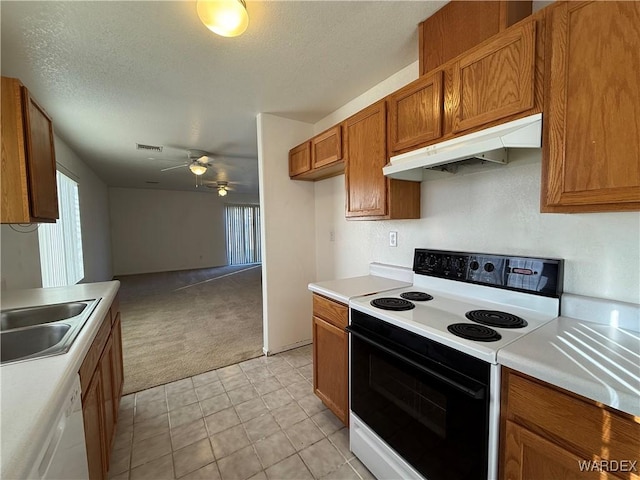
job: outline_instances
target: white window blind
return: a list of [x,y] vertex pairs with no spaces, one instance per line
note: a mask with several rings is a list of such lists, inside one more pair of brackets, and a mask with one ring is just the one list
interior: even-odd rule
[[260,211],[259,206],[251,205],[228,205],[225,207],[226,227],[227,259],[229,265],[256,263],[261,263]]
[[58,202],[60,217],[55,224],[41,224],[38,229],[42,278],[43,287],[66,286],[76,284],[84,278],[84,273],[78,186],[76,182],[58,171],[57,176]]

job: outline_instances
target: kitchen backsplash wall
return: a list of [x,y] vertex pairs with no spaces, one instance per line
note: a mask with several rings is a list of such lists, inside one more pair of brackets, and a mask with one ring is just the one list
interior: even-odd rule
[[[63,140],[56,136],[55,141],[56,162],[78,182],[82,231],[83,252],[85,276],[83,283],[111,280],[112,275],[107,186],[67,145]],[[39,247],[37,232],[25,233],[17,233],[8,225],[1,225],[1,267],[2,289],[38,288],[42,286],[41,279]],[[31,230],[31,226],[21,230]]]
[[[539,206],[541,151],[522,151],[512,154],[508,165],[477,168],[471,173],[462,172],[443,179],[422,182],[422,211],[420,220],[364,222],[347,222],[344,217],[344,175],[315,183],[316,253],[317,280],[322,280],[368,274],[368,263],[374,261],[411,267],[414,248],[418,247],[564,258],[565,262],[564,291],[577,294],[640,303],[640,216],[637,212],[589,214],[540,214]],[[389,231],[398,231],[398,247],[389,247]],[[332,230],[336,241],[329,241]]]

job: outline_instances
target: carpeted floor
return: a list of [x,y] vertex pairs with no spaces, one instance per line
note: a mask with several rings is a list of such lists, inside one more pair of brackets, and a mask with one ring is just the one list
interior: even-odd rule
[[263,338],[262,321],[261,265],[249,266],[239,266],[119,277],[123,340],[124,374],[124,395],[191,376],[262,355]]

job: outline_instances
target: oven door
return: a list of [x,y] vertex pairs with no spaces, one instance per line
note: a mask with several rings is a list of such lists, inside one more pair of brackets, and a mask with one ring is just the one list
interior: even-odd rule
[[[380,335],[353,323],[348,329],[351,335],[351,410],[372,430],[427,480],[456,479],[487,479],[489,395],[488,383],[484,384],[443,364],[440,360],[426,357],[423,352],[433,350],[428,346],[419,353],[413,348],[396,343],[405,333],[411,337],[409,343],[415,345],[417,335],[409,332]],[[436,344],[437,351],[452,350],[455,355],[466,355],[420,336],[418,342],[430,342]],[[485,363],[470,356],[470,361]]]

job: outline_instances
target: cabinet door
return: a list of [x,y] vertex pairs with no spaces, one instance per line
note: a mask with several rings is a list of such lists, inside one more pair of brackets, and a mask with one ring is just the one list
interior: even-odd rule
[[308,141],[290,150],[289,155],[289,175],[292,177],[307,172],[311,169],[311,158],[310,141]]
[[113,364],[114,364],[113,340],[110,336],[101,357],[99,370],[98,371],[101,376],[102,390],[103,399],[104,435],[106,448],[105,453],[106,461],[108,466],[110,459],[110,449],[115,431],[114,392]]
[[22,90],[25,118],[25,131],[28,169],[29,173],[29,194],[31,205],[31,215],[36,219],[47,219],[54,220],[58,218],[58,209],[56,175],[56,168],[53,131],[52,121],[45,112],[30,95],[26,88],[22,86]]
[[536,21],[532,20],[507,29],[491,41],[465,55],[454,65],[452,83],[454,97],[453,116],[453,132],[459,132],[486,124],[534,108],[534,83]]
[[342,138],[341,125],[337,125],[330,129],[315,137],[311,141],[311,155],[313,168],[317,168],[329,165],[342,159]]
[[[585,463],[592,458],[583,458],[561,447],[510,421],[506,421],[506,435],[503,467],[500,476],[504,480],[529,480],[552,479],[575,480],[597,480],[614,479],[613,475],[604,472],[592,471],[587,471]],[[581,471],[581,467],[586,471]]]
[[382,174],[382,169],[386,162],[386,109],[384,100],[368,107],[347,120],[345,124],[346,162],[345,172],[346,192],[346,217],[386,216],[388,212],[388,179]]
[[348,426],[348,337],[345,331],[332,325],[318,317],[313,316],[313,340],[314,392],[323,402],[344,424]]
[[118,311],[115,315],[115,322],[112,329],[113,347],[113,363],[112,367],[114,382],[114,386],[113,391],[115,420],[117,421],[117,417],[123,385],[123,367],[122,344],[122,339],[120,313]]
[[107,463],[105,458],[106,448],[103,436],[103,407],[102,382],[99,369],[89,383],[88,387],[83,393],[83,416],[89,475],[90,480],[99,480],[105,477],[107,467]]
[[422,77],[396,92],[388,97],[389,119],[389,128],[388,132],[391,154],[395,152],[433,140],[441,136],[443,106],[442,71],[438,71],[430,75]]
[[572,212],[640,209],[640,82],[638,77],[640,69],[640,2],[569,2],[551,10],[547,24],[550,57],[545,77],[544,135],[542,191],[542,211]]

